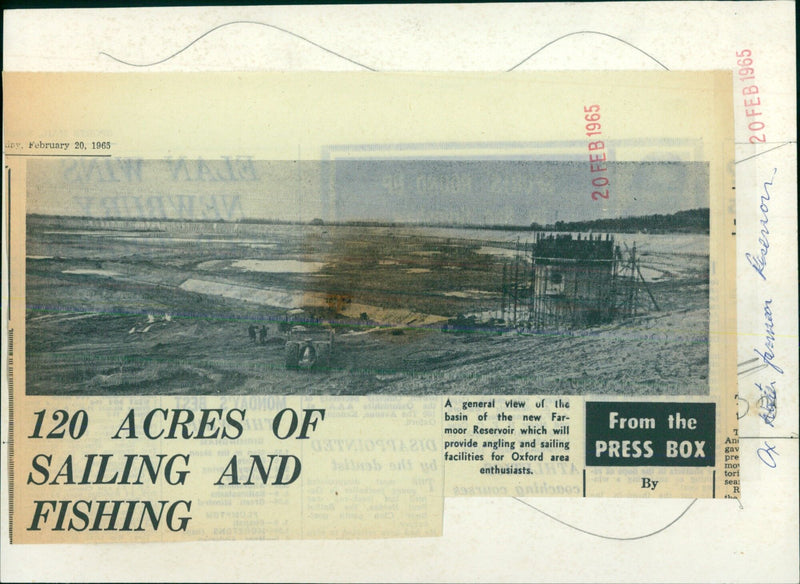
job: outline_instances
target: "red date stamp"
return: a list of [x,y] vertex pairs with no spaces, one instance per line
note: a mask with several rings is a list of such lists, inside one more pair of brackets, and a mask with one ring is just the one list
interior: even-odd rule
[[751,50],[746,49],[736,52],[739,81],[743,84],[748,84],[742,87],[743,104],[744,104],[748,131],[750,132],[749,143],[766,143],[766,137],[764,132],[765,124],[759,117],[762,116],[761,105],[761,99],[758,86],[755,82],[755,70]]
[[590,165],[589,169],[592,176],[591,183],[594,189],[591,194],[592,200],[608,199],[610,195],[609,190],[609,181],[606,175],[607,171],[605,146],[603,140],[595,139],[602,136],[600,105],[595,104],[588,106],[584,106],[584,114],[586,134],[589,139],[588,146],[588,152]]

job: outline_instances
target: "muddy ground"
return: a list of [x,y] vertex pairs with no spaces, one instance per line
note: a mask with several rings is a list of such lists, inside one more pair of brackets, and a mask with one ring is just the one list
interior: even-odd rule
[[[102,231],[51,222],[28,223],[26,323],[27,393],[34,394],[81,395],[220,394],[296,394],[355,395],[380,393],[402,395],[453,394],[576,394],[667,395],[708,393],[708,255],[693,248],[642,249],[642,267],[659,275],[647,283],[659,306],[655,310],[642,290],[642,309],[632,318],[578,330],[523,333],[472,328],[450,333],[440,326],[451,316],[494,308],[502,267],[496,256],[484,252],[487,243],[466,238],[433,236],[415,230],[282,226],[268,231],[174,234],[169,226],[150,226],[137,232],[131,225]],[[284,333],[278,330],[288,307],[269,305],[273,298],[287,298],[287,294],[316,316],[337,321],[331,364],[310,371],[286,370],[284,362]],[[241,260],[315,262],[310,273],[259,271]],[[247,334],[251,324],[268,331],[263,343]],[[203,293],[203,282],[215,282],[215,293]],[[499,249],[510,247],[507,239],[491,244]]]

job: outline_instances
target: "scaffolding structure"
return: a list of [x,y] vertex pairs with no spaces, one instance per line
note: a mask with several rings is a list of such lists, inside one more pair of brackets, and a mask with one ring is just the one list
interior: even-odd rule
[[642,274],[635,245],[623,253],[611,235],[549,234],[537,233],[534,242],[521,244],[517,241],[513,258],[504,262],[502,271],[499,318],[505,325],[533,331],[574,329],[609,322],[619,317],[632,317],[647,308],[642,301],[640,291],[644,288],[657,311],[658,306]]

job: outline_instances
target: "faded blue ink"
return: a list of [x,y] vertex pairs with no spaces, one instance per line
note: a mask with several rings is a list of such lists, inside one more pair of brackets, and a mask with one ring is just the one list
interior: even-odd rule
[[778,170],[774,167],[772,176],[769,181],[763,183],[763,189],[764,193],[761,195],[759,209],[762,215],[759,221],[761,225],[758,241],[760,248],[757,255],[745,254],[746,259],[763,280],[767,279],[764,272],[767,266],[767,256],[770,246],[768,237],[770,233],[768,226],[768,219],[770,195],[768,187],[773,186],[774,177]]
[[66,162],[62,168],[64,180],[71,183],[97,183],[142,182],[142,159],[134,158],[78,158]]
[[182,158],[165,160],[170,170],[172,180],[178,181],[195,182],[251,182],[259,180],[252,157],[236,157],[224,156],[221,161],[208,161],[201,159],[189,160]]
[[764,442],[764,446],[758,448],[757,453],[758,456],[764,464],[771,468],[775,468],[777,466],[777,462],[774,457],[780,455],[777,451],[775,446],[771,445],[765,440]]
[[242,219],[244,215],[240,195],[216,194],[192,195],[106,196],[102,197],[88,196],[75,197],[75,201],[83,216],[99,216],[107,218],[139,218],[152,220],[175,219],[194,220],[229,221]]
[[771,307],[772,299],[764,301],[764,321],[765,327],[764,352],[760,351],[754,347],[754,352],[761,357],[763,363],[771,367],[780,374],[784,373],[783,369],[772,361],[775,357],[774,350],[775,340],[773,312]]
[[768,384],[763,385],[755,382],[755,386],[759,389],[760,395],[758,402],[760,411],[759,415],[768,426],[774,427],[773,423],[777,415],[777,393],[774,380]]

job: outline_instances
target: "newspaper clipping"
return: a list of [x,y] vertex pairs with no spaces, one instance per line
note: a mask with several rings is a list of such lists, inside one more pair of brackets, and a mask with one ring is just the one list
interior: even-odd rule
[[[149,542],[212,539],[375,538],[439,536],[446,496],[739,498],[732,77],[730,72],[603,72],[472,74],[317,73],[5,74],[5,144],[10,276],[8,280],[9,516],[13,543]],[[754,365],[778,368],[767,342]]]

